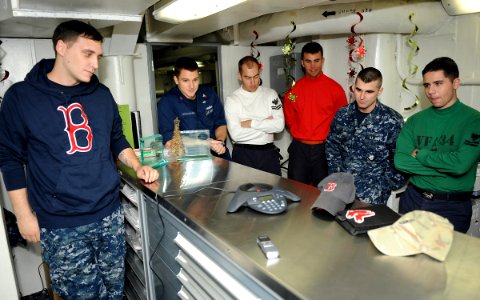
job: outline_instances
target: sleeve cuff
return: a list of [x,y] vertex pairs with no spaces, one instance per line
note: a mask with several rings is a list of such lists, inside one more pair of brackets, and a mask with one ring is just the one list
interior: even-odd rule
[[18,190],[18,189],[27,188],[25,172],[23,168],[17,168],[19,169],[15,169],[7,171],[3,171],[3,180],[6,187],[7,191]]
[[112,145],[112,152],[115,157],[118,157],[121,152],[125,149],[127,148],[131,148],[130,144],[125,140],[127,139],[123,139],[114,145]]

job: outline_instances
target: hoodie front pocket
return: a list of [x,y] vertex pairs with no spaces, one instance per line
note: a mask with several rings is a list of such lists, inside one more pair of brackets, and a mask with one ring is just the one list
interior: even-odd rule
[[76,214],[87,213],[98,210],[106,206],[110,203],[110,198],[117,192],[119,184],[119,176],[115,167],[111,161],[105,160],[104,161],[92,162],[85,165],[74,165],[63,167],[59,176],[58,181],[53,194],[50,195],[50,203],[52,211],[59,214]]

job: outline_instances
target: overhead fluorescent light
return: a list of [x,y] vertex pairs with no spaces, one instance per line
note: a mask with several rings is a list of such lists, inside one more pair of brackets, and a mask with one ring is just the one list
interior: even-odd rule
[[161,1],[155,5],[155,10],[152,12],[155,19],[160,21],[177,24],[188,21],[200,19],[236,5],[247,0],[212,0],[208,1],[190,0],[174,0],[170,1]]
[[475,13],[480,12],[480,1],[476,0],[442,0],[442,3],[448,15],[459,15]]

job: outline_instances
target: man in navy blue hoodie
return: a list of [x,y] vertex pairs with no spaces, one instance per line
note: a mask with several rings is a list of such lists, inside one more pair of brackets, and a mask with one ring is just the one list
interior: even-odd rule
[[94,73],[98,66],[98,61],[102,54],[103,37],[94,27],[79,21],[67,21],[57,27],[52,35],[56,58],[42,60],[32,68],[24,81],[14,84],[6,93],[0,111],[0,166],[22,237],[31,242],[41,241],[43,258],[49,265],[54,292],[65,298],[80,299],[121,299],[123,292],[125,244],[123,218],[119,196],[119,177],[113,157],[135,170],[137,177],[150,183],[158,179],[158,172],[150,167],[142,166],[123,135],[121,121],[116,104],[108,88],[99,82]]
[[211,144],[210,142],[211,153],[216,156],[230,160],[230,154],[228,150],[225,146],[225,142],[227,137],[227,129],[224,109],[218,96],[212,88],[204,85],[200,85],[200,79],[199,68],[195,60],[189,57],[180,57],[175,63],[173,80],[176,82],[176,86],[163,95],[157,105],[157,116],[159,131],[161,133],[166,148],[170,148],[172,141],[175,117],[180,119],[180,130],[197,130],[208,129],[210,132]]

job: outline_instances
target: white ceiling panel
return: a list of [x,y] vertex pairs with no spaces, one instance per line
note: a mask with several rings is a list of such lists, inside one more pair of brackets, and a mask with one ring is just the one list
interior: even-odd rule
[[88,21],[95,27],[100,29],[118,24],[122,22],[142,22],[144,13],[146,9],[159,0],[0,0],[0,37],[14,37],[47,38],[51,37],[52,31],[57,25],[63,21],[71,19],[78,19]]

